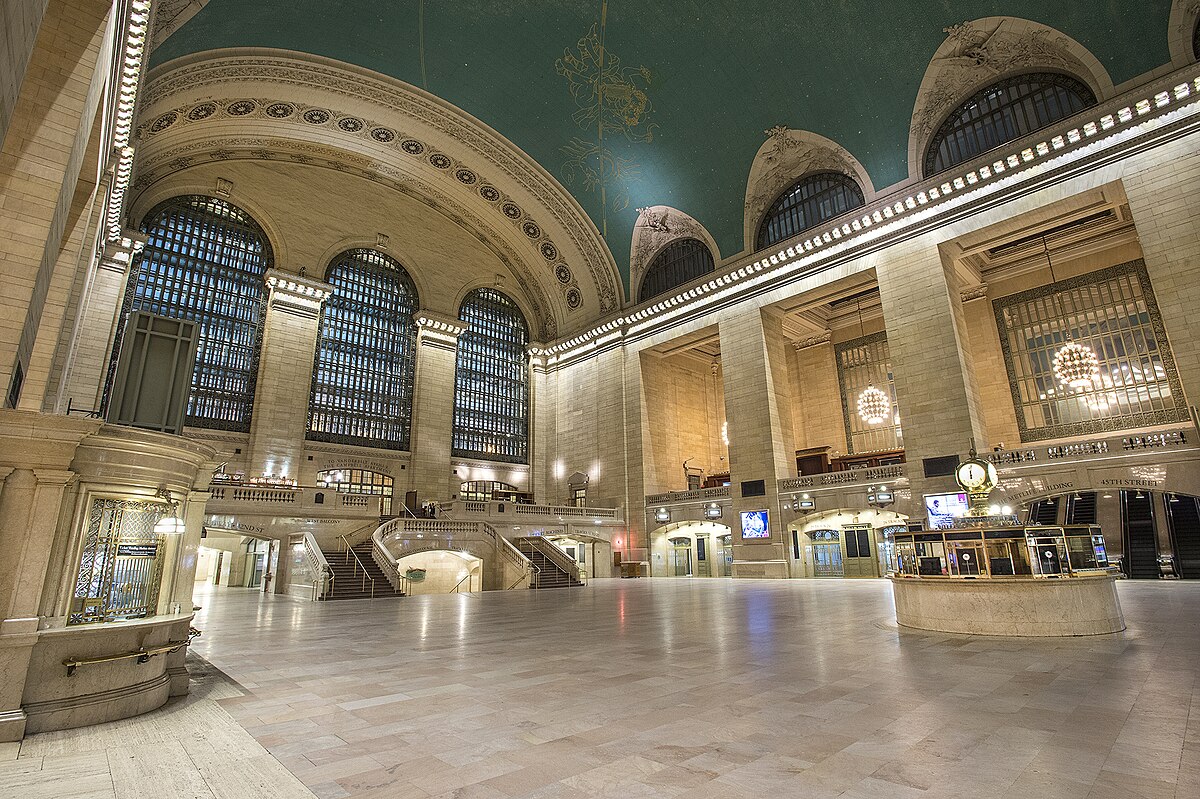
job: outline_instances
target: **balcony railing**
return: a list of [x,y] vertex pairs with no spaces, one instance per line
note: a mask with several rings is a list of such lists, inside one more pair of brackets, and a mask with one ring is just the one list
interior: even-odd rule
[[778,482],[778,491],[783,492],[792,492],[811,489],[865,485],[902,479],[906,477],[906,464],[894,464],[884,466],[856,469],[784,479]]
[[334,512],[344,510],[353,515],[379,516],[383,496],[357,493],[339,493],[328,488],[306,487],[286,488],[222,485],[215,485],[210,487],[209,512],[214,512],[213,506],[217,504],[223,512],[232,512],[233,508],[250,512],[261,512],[266,513],[286,508],[290,513],[302,510],[315,512],[326,511]]
[[731,491],[729,485],[711,488],[683,491],[675,491],[646,496],[646,505],[663,505],[713,501],[714,500],[727,499],[731,497]]
[[622,518],[619,509],[613,508],[542,505],[495,501],[460,500],[439,505],[442,513],[455,519],[480,518],[493,518],[498,516],[515,517],[531,521],[549,520],[594,520],[621,522]]

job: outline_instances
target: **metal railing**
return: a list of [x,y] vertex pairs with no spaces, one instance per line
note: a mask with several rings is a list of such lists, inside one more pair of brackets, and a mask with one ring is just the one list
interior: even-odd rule
[[557,545],[539,536],[532,536],[519,539],[524,542],[528,542],[531,548],[539,552],[573,580],[582,582],[579,564]]
[[365,565],[357,553],[350,544],[347,536],[344,534],[337,537],[342,544],[342,552],[350,555],[353,560],[354,568],[353,574],[357,576],[361,570],[361,586],[362,590],[366,591],[368,582],[370,585],[370,598],[374,598],[375,586],[375,579],[369,576]]
[[326,558],[311,532],[305,532],[303,538],[303,544],[302,551],[306,564],[314,576],[312,584],[312,601],[317,601],[327,593],[332,591],[335,575]]
[[614,508],[587,507],[531,504],[503,501],[458,500],[439,504],[439,510],[449,517],[456,519],[472,516],[494,516],[502,514],[524,517],[542,517],[547,519],[564,520],[569,519],[608,520],[619,521],[621,517],[620,509]]
[[[416,537],[429,537],[418,544],[409,541],[404,544],[402,557],[420,552],[440,550],[460,550],[464,547],[454,539],[481,538],[490,543],[493,551],[498,556],[520,570],[521,576],[505,590],[514,588],[527,579],[533,579],[534,567],[528,558],[493,527],[485,522],[472,522],[453,520],[397,517],[388,520],[376,528],[372,535],[374,559],[395,586],[408,584],[407,579],[399,571],[395,554],[387,546],[388,540],[409,535]],[[402,587],[397,590],[407,590]]]

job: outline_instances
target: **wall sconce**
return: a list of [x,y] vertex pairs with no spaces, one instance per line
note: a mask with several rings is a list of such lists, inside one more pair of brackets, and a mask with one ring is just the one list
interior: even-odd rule
[[798,498],[794,498],[792,510],[807,513],[815,510],[815,500],[809,494],[805,493]]
[[654,518],[658,523],[670,522],[670,511],[666,508],[659,508],[655,510]]
[[168,508],[167,514],[158,520],[153,529],[155,535],[181,535],[184,531],[186,523],[178,516],[177,505],[168,489],[164,485],[157,489],[155,496],[166,501]]
[[706,519],[718,519],[722,517],[723,511],[722,507],[715,503],[711,503],[705,510],[704,514]]

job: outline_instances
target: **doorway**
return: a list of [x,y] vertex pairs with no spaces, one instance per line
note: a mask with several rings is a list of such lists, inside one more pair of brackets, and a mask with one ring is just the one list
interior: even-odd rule
[[692,563],[692,540],[688,537],[675,537],[669,539],[668,558],[668,575],[677,577],[686,576],[693,576]]

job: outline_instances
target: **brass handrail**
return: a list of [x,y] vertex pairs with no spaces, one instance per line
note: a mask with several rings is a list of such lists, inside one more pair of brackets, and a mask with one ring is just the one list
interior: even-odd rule
[[343,534],[338,537],[342,542],[344,546],[344,551],[348,551],[356,563],[355,570],[361,569],[363,574],[361,585],[364,590],[368,580],[371,585],[370,598],[374,598],[375,580],[368,575],[365,565],[349,543],[345,534]]
[[470,580],[471,574],[469,573],[461,579],[448,593],[461,593],[459,590],[464,581]]
[[201,631],[193,627],[189,627],[187,639],[182,641],[169,641],[167,644],[148,648],[144,647],[139,650],[111,655],[87,658],[67,658],[62,661],[67,670],[67,676],[72,677],[80,666],[119,661],[127,659],[135,659],[139,665],[148,662],[151,657],[172,653],[190,645],[191,641],[196,637],[202,635]]

